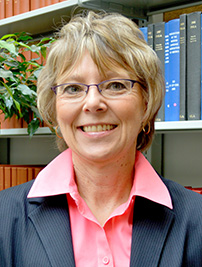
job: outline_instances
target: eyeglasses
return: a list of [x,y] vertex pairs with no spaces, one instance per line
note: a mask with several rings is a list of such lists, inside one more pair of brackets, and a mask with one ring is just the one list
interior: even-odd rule
[[51,87],[51,88],[56,95],[59,96],[63,97],[67,100],[72,101],[80,101],[84,99],[88,92],[90,87],[92,86],[96,86],[98,90],[101,95],[107,98],[118,98],[131,93],[135,83],[142,84],[138,81],[129,79],[110,79],[112,80],[107,80],[97,84],[89,84],[89,85],[81,83],[66,83],[58,85]]

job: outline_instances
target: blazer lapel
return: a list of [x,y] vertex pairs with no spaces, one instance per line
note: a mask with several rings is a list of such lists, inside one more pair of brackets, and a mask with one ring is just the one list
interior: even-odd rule
[[134,211],[133,230],[132,239],[131,254],[130,267],[136,266],[141,267],[149,266],[154,267],[158,266],[161,253],[169,230],[172,224],[174,217],[173,211],[166,207],[158,204],[146,199],[140,197],[136,197]]
[[32,203],[38,206],[32,210],[29,215],[30,219],[34,225],[36,230],[50,260],[52,266],[57,267],[64,267],[62,266],[74,267],[75,265],[71,233],[69,216],[66,195],[60,195],[56,196],[43,198],[38,198],[28,199]]

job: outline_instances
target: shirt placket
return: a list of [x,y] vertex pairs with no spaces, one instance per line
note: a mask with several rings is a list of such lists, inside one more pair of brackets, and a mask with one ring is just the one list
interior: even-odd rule
[[114,267],[114,264],[111,250],[109,246],[109,245],[104,228],[100,227],[99,231],[97,233],[96,239],[97,247],[98,265],[98,267]]

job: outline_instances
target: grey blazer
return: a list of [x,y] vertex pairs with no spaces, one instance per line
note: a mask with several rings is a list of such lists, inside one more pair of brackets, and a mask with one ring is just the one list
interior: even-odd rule
[[[51,197],[27,199],[28,192],[33,182],[28,183],[5,190],[0,192],[0,267],[65,267],[71,267],[75,266],[67,201],[66,195],[60,195]],[[171,181],[165,179],[161,177],[170,192],[174,208],[173,210],[141,197],[136,197],[134,209],[134,214],[132,240],[130,264],[131,267],[178,267],[182,266],[197,267],[202,267],[202,196],[185,189],[181,186]]]

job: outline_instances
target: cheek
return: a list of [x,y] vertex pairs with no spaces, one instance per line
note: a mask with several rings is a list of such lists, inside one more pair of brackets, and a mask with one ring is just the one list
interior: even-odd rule
[[58,100],[56,102],[56,109],[57,121],[60,126],[65,123],[66,124],[71,124],[73,117],[73,112],[72,112],[73,110],[68,104],[63,102],[64,101]]
[[141,98],[135,98],[135,100],[132,100],[132,99],[126,102],[122,107],[122,116],[123,120],[127,121],[133,125],[137,125],[142,123],[144,115],[144,107],[143,102]]

